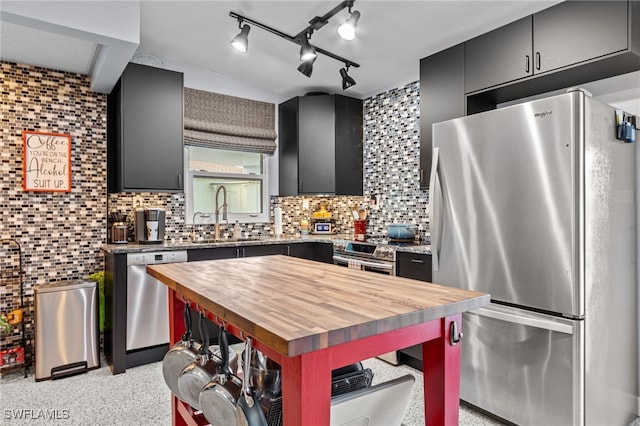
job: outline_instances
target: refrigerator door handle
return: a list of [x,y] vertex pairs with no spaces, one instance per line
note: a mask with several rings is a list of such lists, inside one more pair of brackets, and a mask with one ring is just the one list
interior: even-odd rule
[[433,272],[437,272],[439,270],[438,251],[438,240],[441,232],[436,232],[436,227],[434,223],[441,227],[441,221],[436,220],[438,214],[437,210],[436,193],[441,192],[440,183],[438,177],[439,147],[434,147],[432,154],[432,161],[429,185],[429,203],[428,207],[431,237],[431,242],[432,264]]
[[484,317],[487,317],[508,322],[562,333],[572,335],[574,332],[574,328],[571,324],[572,320],[559,318],[554,318],[547,315],[530,312],[524,313],[515,313],[507,312],[505,310],[490,308],[481,308],[467,312],[467,313]]

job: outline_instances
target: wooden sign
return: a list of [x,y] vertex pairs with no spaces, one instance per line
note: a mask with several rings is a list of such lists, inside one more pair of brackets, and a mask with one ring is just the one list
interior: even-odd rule
[[23,131],[23,190],[28,191],[71,192],[71,135],[27,131]]

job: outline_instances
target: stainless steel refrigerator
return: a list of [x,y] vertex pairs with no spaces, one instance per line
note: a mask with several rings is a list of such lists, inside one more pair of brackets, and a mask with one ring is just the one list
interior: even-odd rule
[[461,399],[512,422],[523,425],[626,425],[638,411],[638,321],[636,229],[635,146],[616,139],[614,109],[577,91],[444,122],[433,125],[434,147],[430,192],[433,282],[491,293],[492,305],[464,315],[463,328]]

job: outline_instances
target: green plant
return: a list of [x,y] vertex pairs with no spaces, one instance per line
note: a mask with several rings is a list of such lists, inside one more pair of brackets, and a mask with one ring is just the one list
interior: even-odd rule
[[104,271],[98,271],[88,276],[90,277],[88,278],[98,283],[99,303],[99,329],[101,333],[104,330],[105,312],[104,282],[105,280]]
[[10,333],[11,331],[11,327],[9,323],[8,319],[4,314],[0,314],[0,329],[4,331],[6,333]]

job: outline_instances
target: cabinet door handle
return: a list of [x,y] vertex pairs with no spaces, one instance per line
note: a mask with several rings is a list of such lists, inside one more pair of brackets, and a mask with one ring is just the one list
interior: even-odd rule
[[419,169],[419,180],[420,184],[422,184],[424,175],[424,169]]
[[417,263],[422,264],[426,262],[424,260],[416,259],[411,259],[412,264],[413,263]]
[[541,59],[540,52],[536,52],[536,65],[535,65],[537,70],[540,70],[541,68]]
[[178,188],[181,188],[182,186],[182,175],[180,174],[178,174],[177,177]]
[[240,250],[238,247],[236,250],[236,258],[240,258]]
[[525,55],[525,72],[528,73],[530,72],[530,59],[529,55]]
[[288,245],[286,246],[287,252],[287,254],[285,255],[290,256],[290,246]]
[[303,182],[301,178],[299,181],[299,187],[298,191],[301,192],[303,187]]

